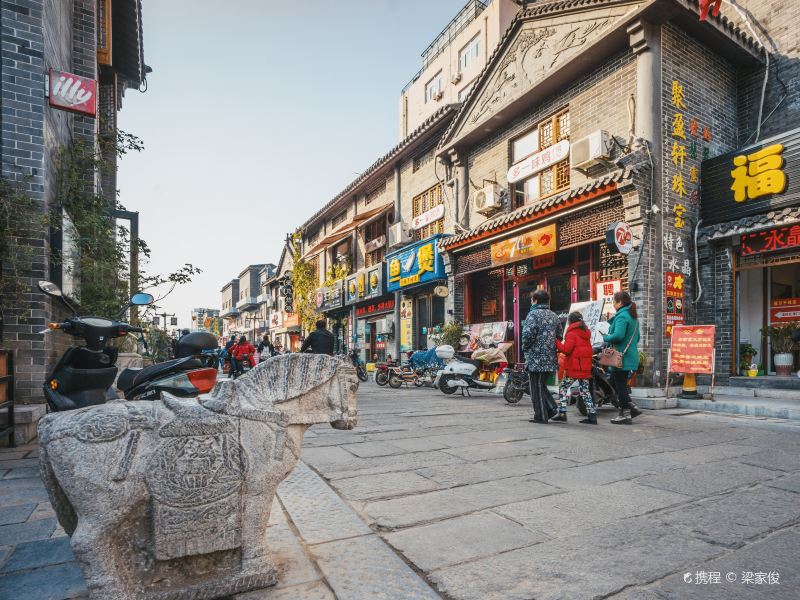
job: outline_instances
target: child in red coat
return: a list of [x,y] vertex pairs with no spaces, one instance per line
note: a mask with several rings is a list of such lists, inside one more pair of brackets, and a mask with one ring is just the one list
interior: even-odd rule
[[568,325],[563,341],[556,339],[557,350],[565,355],[566,375],[562,380],[559,389],[559,415],[551,420],[567,422],[566,411],[571,387],[577,382],[579,394],[583,399],[587,410],[587,418],[580,423],[597,424],[596,411],[589,388],[589,381],[592,369],[592,359],[591,332],[583,321],[582,316],[579,312],[573,312],[568,315]]

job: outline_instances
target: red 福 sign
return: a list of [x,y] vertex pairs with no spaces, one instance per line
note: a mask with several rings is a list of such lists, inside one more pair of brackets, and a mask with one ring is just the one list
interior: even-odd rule
[[672,330],[671,346],[669,366],[669,372],[682,373],[713,374],[715,331],[715,325],[675,325]]
[[753,233],[746,233],[741,236],[741,252],[742,256],[798,248],[800,247],[800,225],[779,227]]
[[97,81],[69,73],[50,69],[49,74],[49,105],[56,108],[95,117],[97,104]]

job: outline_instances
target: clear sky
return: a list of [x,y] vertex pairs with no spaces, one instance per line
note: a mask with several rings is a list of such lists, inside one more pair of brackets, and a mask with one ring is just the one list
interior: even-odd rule
[[144,139],[145,151],[122,158],[119,171],[120,199],[127,209],[140,212],[140,233],[152,248],[151,272],[168,272],[188,261],[204,270],[193,282],[178,289],[161,303],[168,312],[177,313],[180,327],[189,327],[192,307],[220,308],[220,288],[250,263],[277,262],[286,236],[398,141],[398,100],[401,89],[421,67],[420,54],[464,4],[466,0],[228,0],[144,0],[143,5],[144,60],[153,68],[146,93],[128,90],[120,116],[119,127]]

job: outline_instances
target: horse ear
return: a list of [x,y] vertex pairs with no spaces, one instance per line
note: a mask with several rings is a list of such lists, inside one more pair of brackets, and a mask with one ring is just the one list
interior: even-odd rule
[[[339,360],[331,356],[315,354],[294,353],[271,358],[257,367],[249,374],[256,378],[261,392],[267,400],[277,403],[285,402],[304,395],[313,389],[328,382],[335,376],[337,369],[341,364]],[[237,380],[237,384],[244,383],[244,378]]]

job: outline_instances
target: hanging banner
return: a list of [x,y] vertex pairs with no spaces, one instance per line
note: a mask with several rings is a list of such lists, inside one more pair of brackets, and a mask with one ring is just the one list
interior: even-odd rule
[[523,260],[532,256],[538,256],[553,253],[557,250],[556,229],[556,224],[552,224],[545,227],[533,230],[502,241],[491,244],[491,265],[495,266]]
[[409,297],[402,297],[400,301],[400,352],[410,352],[413,348],[413,298]]
[[684,324],[684,293],[685,277],[682,273],[668,272],[665,273],[665,317],[664,321],[665,327],[665,337],[671,337],[675,326]]
[[711,325],[676,325],[672,331],[672,336],[669,367],[669,372],[678,373],[712,374],[714,365],[715,326]]

